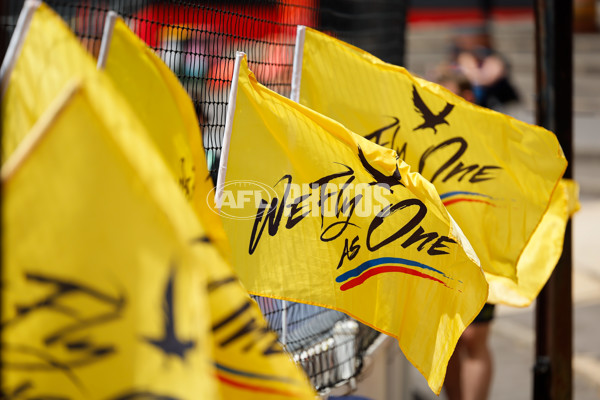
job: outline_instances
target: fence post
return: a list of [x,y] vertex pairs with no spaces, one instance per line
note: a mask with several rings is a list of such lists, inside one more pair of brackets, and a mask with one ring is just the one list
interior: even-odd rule
[[[536,30],[536,92],[537,98],[536,123],[556,133],[569,164],[563,177],[572,178],[572,163],[573,159],[572,140],[573,69],[572,18],[573,9],[572,0],[536,0],[535,12]],[[552,275],[538,297],[536,304],[536,336],[533,399],[572,399],[572,355],[573,351],[572,334],[572,268],[571,223],[567,222],[562,255]]]

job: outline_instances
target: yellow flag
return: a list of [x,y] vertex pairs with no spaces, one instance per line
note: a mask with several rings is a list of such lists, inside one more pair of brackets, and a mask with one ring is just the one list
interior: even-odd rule
[[[490,281],[491,299],[511,303],[498,294],[492,281],[495,276],[517,281],[519,260],[528,245],[535,239],[533,235],[550,203],[550,199],[566,167],[567,162],[554,135],[543,128],[527,124],[502,114],[473,105],[438,85],[413,76],[403,68],[388,64],[357,48],[306,27],[300,65],[295,66],[300,84],[293,89],[299,92],[299,102],[343,123],[351,129],[374,142],[396,150],[402,159],[415,168],[435,186],[448,209],[472,244]],[[535,260],[542,264],[553,264],[544,253],[538,253]],[[540,275],[529,277],[544,284],[544,277]]]
[[[207,204],[212,204],[212,186],[202,145],[198,121],[189,97],[175,76],[168,68],[125,24],[121,19],[116,19],[106,62],[106,71],[116,86],[143,123],[152,140],[156,145],[173,175],[178,176],[185,193],[192,197],[192,204],[197,212],[211,242],[217,244],[223,254],[229,254],[228,245],[220,218]],[[268,330],[267,324],[254,301],[243,290],[230,268],[222,263],[214,263],[208,274],[211,311],[211,321],[215,342],[215,365],[222,399],[253,399],[314,398],[315,394],[303,374],[283,350],[274,333]]]
[[[106,99],[100,89],[92,84],[94,90],[74,88],[60,102],[52,118],[44,116],[34,134],[27,137],[30,153],[25,157],[16,151],[19,166],[9,160],[3,172],[6,190],[5,276],[6,288],[3,300],[3,340],[17,350],[3,353],[5,391],[11,392],[29,381],[32,393],[58,396],[88,397],[87,392],[99,399],[149,395],[187,399],[253,399],[314,398],[315,394],[304,374],[283,350],[258,309],[210,243],[153,146],[140,135],[131,135],[141,128],[134,119],[114,117],[103,120],[100,112],[119,114],[127,110]],[[55,370],[28,363],[30,350],[60,364]],[[20,309],[36,302],[43,302],[22,318]],[[53,308],[66,308],[66,316],[53,314]],[[42,368],[44,373],[32,375],[31,369]],[[218,380],[218,389],[214,388],[213,368]],[[206,335],[209,322],[214,340]],[[65,147],[79,150],[65,155]],[[56,336],[49,347],[45,338]],[[206,305],[207,287],[210,313]]]
[[130,135],[128,144],[135,145],[137,157],[134,161],[114,136],[137,130],[136,124],[120,115],[125,112],[112,102],[95,103],[98,93],[73,82],[53,103],[2,170],[3,199],[2,386],[2,393],[20,393],[29,398],[78,398],[101,399],[152,398],[211,399],[217,396],[213,373],[206,284],[206,267],[217,255],[192,249],[180,228],[194,213],[186,213],[184,199],[150,146]]
[[[580,208],[578,197],[578,186],[576,182],[566,179],[562,179],[552,196],[549,208],[535,231],[531,241],[524,251],[517,268],[517,282],[498,276],[488,276],[490,287],[494,287],[494,291],[490,291],[489,302],[496,303],[501,302],[513,306],[526,307],[535,299],[552,273],[562,253],[565,231],[568,219]],[[539,257],[541,253],[545,256],[546,262],[540,262]]]
[[466,240],[449,216],[433,186],[398,160],[395,152],[372,143],[349,131],[337,123],[259,85],[247,66],[244,57],[241,63],[221,210],[225,228],[231,243],[235,269],[243,284],[251,293],[323,306],[343,311],[380,331],[397,338],[408,359],[422,372],[435,392],[439,394],[444,378],[447,362],[461,333],[480,310],[487,296],[487,284]]
[[38,119],[73,76],[92,76],[96,73],[94,59],[80,44],[60,17],[45,4],[41,3],[33,16],[17,60],[10,75],[6,91],[2,99],[2,159],[7,160],[23,138],[31,129]]
[[[77,193],[91,187],[89,195],[96,196],[93,205],[111,198],[102,192],[108,183],[122,182],[124,178],[118,179],[109,174],[103,175],[104,164],[95,160],[100,156],[87,153],[96,148],[101,152],[107,145],[117,154],[109,153],[110,157],[117,165],[110,166],[111,173],[117,174],[116,169],[125,168],[128,172],[132,167],[143,176],[146,186],[134,181],[109,189],[111,195],[123,190],[127,195],[132,189],[135,193],[149,191],[153,197],[163,208],[157,211],[157,216],[145,223],[135,224],[135,232],[130,234],[132,228],[122,227],[113,218],[105,222],[111,224],[111,231],[100,230],[98,241],[101,245],[113,235],[119,251],[126,252],[128,242],[136,246],[135,237],[144,238],[145,229],[156,219],[164,218],[177,228],[176,236],[186,244],[187,251],[194,254],[190,265],[208,275],[208,285],[210,314],[204,311],[202,304],[189,300],[183,301],[194,308],[187,311],[182,329],[192,329],[197,319],[194,313],[202,315],[201,328],[209,321],[215,338],[214,344],[209,337],[201,343],[203,347],[212,343],[210,361],[219,379],[218,389],[222,398],[253,399],[258,395],[271,399],[293,397],[306,399],[314,397],[314,392],[305,376],[275,341],[276,336],[266,328],[266,323],[255,305],[240,307],[251,300],[234,276],[230,269],[210,245],[211,238],[204,233],[173,179],[173,174],[164,163],[164,159],[156,151],[156,146],[148,140],[149,135],[126,103],[114,89],[110,81],[102,74],[97,72],[91,63],[85,62],[85,71],[73,71],[74,75],[83,76],[85,100],[90,104],[77,105],[77,109],[68,115],[74,120],[62,122],[60,128],[45,135],[39,142],[43,143],[50,137],[68,135],[76,138],[66,144],[62,141],[61,151],[74,158],[71,164],[80,163],[72,169],[85,175],[88,180],[80,186],[73,185],[70,190],[55,190],[50,194],[57,196],[56,192],[62,192],[61,205],[72,207],[81,215],[78,227],[82,230],[97,231],[95,224],[104,223],[105,214],[96,215],[93,207],[89,212],[93,215],[86,221],[87,197],[79,198]],[[174,393],[185,393],[178,398],[212,398],[212,383],[204,380],[206,373],[199,369],[191,370],[192,377],[178,369],[173,370],[182,377],[170,380],[170,373],[160,374],[151,369],[153,365],[144,363],[142,358],[136,361],[143,367],[139,370],[133,369],[139,365],[128,365],[130,355],[143,354],[132,349],[123,363],[118,360],[106,368],[116,374],[122,373],[120,368],[128,369],[121,379],[115,379],[115,384],[139,384],[143,389],[158,388],[157,394],[168,398],[160,390],[168,388],[172,385],[179,387]],[[33,18],[52,18],[55,24],[48,24],[49,33],[54,29],[59,31],[66,28],[53,12],[40,8],[42,12]],[[61,242],[56,251],[70,251],[75,248],[82,258],[88,250],[75,236],[71,248]],[[38,177],[35,184],[23,188],[33,196],[46,187],[42,180],[46,179],[46,175]],[[126,259],[136,259],[140,265],[149,257],[153,261],[153,256],[140,252],[135,246]],[[125,210],[115,200],[107,203],[116,209],[124,224],[128,223],[129,211]],[[95,387],[104,383],[106,390],[96,392],[100,395],[119,389],[110,385],[92,370],[95,375]],[[196,295],[200,296],[205,293],[203,283],[188,279],[189,274],[182,278],[185,284],[194,284],[197,290]],[[174,328],[168,328],[169,343],[156,342],[174,351],[183,351],[168,346],[176,345]],[[132,286],[144,292],[150,290],[140,286],[145,283],[135,278],[117,287]],[[149,395],[150,391],[144,392],[133,388],[127,392],[114,398]],[[26,327],[16,335],[33,344],[36,339]],[[62,385],[63,381],[43,378],[40,384],[50,390],[55,390],[54,383]],[[12,386],[7,386],[7,390],[29,383],[20,380],[24,375],[10,376]],[[102,137],[80,147],[78,143],[89,135]],[[84,375],[78,379],[73,390],[81,388],[80,381],[91,379],[86,371]],[[131,329],[142,322],[148,326],[141,315],[136,321],[130,322]],[[82,54],[75,45],[70,58],[76,58]],[[147,384],[148,378],[144,371],[151,371],[150,380],[159,386]],[[10,298],[2,304],[15,308],[15,303]],[[112,268],[118,271],[127,268],[116,263]],[[64,40],[74,40],[73,35],[61,35]],[[45,163],[47,173],[53,170],[51,164]],[[157,252],[169,243],[158,243]],[[174,313],[165,307],[165,318]],[[162,293],[170,289],[174,285],[167,283]],[[38,35],[44,32],[33,30],[28,35]],[[48,238],[46,248],[52,248],[53,242]],[[129,279],[137,275],[128,274],[122,279]],[[204,388],[202,392],[194,391],[199,385]],[[67,385],[64,390],[72,394],[71,387]],[[102,147],[97,143],[101,140],[108,143]],[[17,79],[30,79],[25,75],[19,75]],[[98,127],[95,119],[100,119],[103,125]],[[153,262],[147,266],[152,270],[156,268]],[[15,92],[14,96],[19,99],[23,94]],[[61,157],[57,149],[53,157]],[[49,64],[49,69],[56,72],[54,66]],[[44,127],[50,122],[39,121]],[[97,190],[93,184],[102,183]],[[4,248],[12,247],[12,240]],[[21,87],[19,81],[12,87]],[[165,360],[165,369],[171,366]],[[67,105],[65,111],[75,106]],[[56,35],[46,34],[47,39]],[[70,216],[65,210],[61,215]],[[36,38],[41,44],[44,38]],[[134,381],[127,381],[133,375]],[[54,324],[51,316],[47,319]],[[120,235],[130,235],[126,239]],[[76,269],[74,264],[69,271]],[[73,397],[86,397],[80,394]],[[93,274],[91,280],[98,278]],[[145,207],[143,202],[138,207]],[[144,296],[139,301],[146,301]],[[16,159],[23,158],[17,154]],[[21,224],[23,230],[27,225]],[[72,225],[77,218],[73,217]],[[109,283],[117,284],[109,279]]]
[[109,45],[106,61],[105,71],[141,121],[160,152],[171,172],[194,207],[207,231],[208,235],[221,251],[224,256],[229,257],[230,251],[220,219],[207,205],[207,201],[212,204],[213,186],[207,166],[198,120],[191,100],[177,78],[158,56],[130,30],[122,19],[117,18]]
[[314,399],[318,398],[305,375],[283,349],[275,333],[270,330],[255,301],[250,298],[231,269],[224,264],[209,271],[209,300],[211,308],[211,323],[213,335],[216,376],[219,382],[219,388],[222,399],[255,400]]

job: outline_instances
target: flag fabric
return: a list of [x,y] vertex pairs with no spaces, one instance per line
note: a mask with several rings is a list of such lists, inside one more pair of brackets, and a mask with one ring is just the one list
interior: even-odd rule
[[[3,345],[2,393],[26,393],[31,397],[74,397],[123,399],[135,397],[176,398],[230,398],[249,399],[314,398],[315,394],[305,375],[282,349],[258,309],[217,251],[173,179],[173,175],[140,121],[103,73],[97,72],[88,58],[80,71],[72,70],[72,79],[44,87],[57,95],[52,102],[50,93],[38,93],[47,104],[45,110],[32,99],[25,109],[34,111],[26,121],[16,121],[5,134],[16,136],[17,127],[35,126],[31,132],[24,134],[3,169],[5,232],[3,239],[3,309],[2,332]],[[44,38],[71,41],[73,54],[62,54],[73,60],[85,53],[58,17],[42,4],[32,21],[46,20],[45,30],[29,30],[27,40],[40,44],[40,49],[50,49],[53,42],[43,44]],[[33,78],[25,73],[11,76],[10,88],[24,87],[18,80]],[[47,56],[46,66],[55,76],[60,71]],[[17,88],[10,98],[27,98]]]
[[[567,179],[561,179],[558,187],[553,193],[548,211],[544,215],[541,222],[536,229],[530,243],[525,249],[518,265],[517,274],[518,282],[502,277],[494,276],[490,282],[490,287],[494,287],[495,291],[490,293],[489,301],[495,303],[500,302],[517,307],[526,307],[535,299],[552,273],[562,253],[565,231],[568,219],[580,209],[578,194],[579,188],[575,181]],[[539,254],[544,254],[547,262],[539,262]]]
[[204,248],[201,252],[191,247],[181,228],[194,213],[185,213],[185,200],[148,143],[129,134],[128,145],[135,145],[135,160],[115,137],[139,128],[115,102],[95,102],[100,93],[76,80],[53,102],[2,169],[3,200],[2,341],[2,393],[17,394],[31,398],[71,398],[112,399],[147,398],[216,399],[218,395],[212,363],[206,268],[217,257]]
[[175,75],[153,51],[130,30],[121,18],[116,18],[105,62],[105,71],[144,126],[163,157],[166,164],[198,214],[207,230],[207,234],[225,257],[229,258],[228,243],[218,214],[206,205],[214,203],[213,183],[208,170],[198,120],[191,99]]
[[[306,27],[303,47],[298,49],[294,91],[298,94],[299,102],[344,124],[350,129],[377,143],[397,151],[401,158],[434,184],[448,210],[460,226],[476,251],[490,284],[490,301],[511,303],[512,299],[503,297],[495,282],[496,277],[509,279],[517,284],[523,276],[518,272],[521,258],[528,246],[536,247],[534,233],[550,204],[550,200],[566,167],[567,162],[554,135],[541,127],[530,125],[494,111],[473,105],[438,85],[413,76],[403,68],[386,63],[357,48]],[[538,273],[536,269],[527,269],[530,279],[544,285],[546,273]],[[546,253],[537,253],[534,258],[538,264],[554,266]]]
[[60,17],[50,8],[42,2],[37,8],[32,19],[14,67],[8,78],[8,83],[2,101],[1,110],[3,134],[2,139],[2,160],[6,160],[33,126],[37,120],[73,76],[92,76],[96,74],[94,61],[91,55],[85,50]]
[[447,363],[459,336],[480,310],[487,296],[487,284],[470,246],[443,206],[435,188],[402,162],[398,162],[395,152],[372,143],[349,131],[336,122],[277,94],[259,84],[248,69],[244,55],[240,65],[236,99],[231,98],[228,114],[233,111],[233,121],[221,208],[223,222],[231,244],[235,270],[245,287],[254,294],[318,305],[342,311],[375,328],[396,338],[407,357],[426,377],[432,390],[439,394],[443,382]]
[[[211,310],[211,325],[214,343],[214,363],[221,399],[226,400],[230,399],[251,400],[257,399],[272,400],[297,399],[314,400],[319,398],[304,373],[295,363],[279,342],[276,334],[270,330],[256,302],[250,298],[231,268],[223,263],[219,267],[210,269],[208,287]],[[205,246],[201,240],[194,242],[199,246]]]
[[[3,355],[3,391],[7,394],[26,385],[30,394],[119,399],[143,396],[189,399],[204,398],[269,399],[315,399],[315,393],[303,372],[283,350],[255,304],[213,246],[153,145],[141,134],[131,134],[142,129],[135,118],[124,118],[126,107],[94,84],[80,88],[77,83],[58,101],[57,110],[46,113],[24,141],[26,148],[33,148],[24,157],[18,149],[2,171],[5,190],[4,281],[2,336],[6,351]],[[31,363],[30,354],[36,354],[42,359]],[[53,369],[43,364],[57,364]],[[54,309],[62,310],[57,318]],[[65,152],[68,147],[78,151]]]
[[[220,218],[214,210],[213,188],[206,165],[197,118],[189,97],[175,76],[161,60],[139,39],[130,31],[121,19],[116,19],[107,57],[105,71],[139,118],[172,174],[180,177],[178,182],[189,199],[191,193],[192,205],[205,229],[206,237],[197,237],[190,242],[194,247],[216,246],[222,255],[228,258],[230,250]],[[296,398],[301,399],[314,399],[316,395],[307,378],[280,345],[276,334],[270,330],[258,307],[243,288],[229,265],[219,260],[211,259],[207,273],[209,277],[208,287],[211,316],[211,327],[214,340],[214,364],[221,399],[254,399],[258,397],[267,400]]]

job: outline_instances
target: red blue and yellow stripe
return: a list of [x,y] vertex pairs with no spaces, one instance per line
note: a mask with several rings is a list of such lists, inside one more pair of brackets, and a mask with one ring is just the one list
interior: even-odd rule
[[344,291],[355,287],[362,284],[369,278],[382,273],[395,272],[402,273],[433,281],[448,287],[444,280],[452,279],[441,271],[432,267],[416,261],[401,258],[391,257],[383,257],[366,261],[355,268],[345,272],[336,278],[336,282],[340,283],[345,282],[341,285],[340,290]]
[[441,194],[440,197],[445,207],[456,203],[463,202],[472,202],[481,203],[495,207],[495,205],[491,202],[495,199],[491,196],[476,192],[464,191],[453,191]]
[[[299,383],[288,377],[263,374],[232,368],[219,363],[215,363],[216,372],[217,378],[221,383],[243,391],[275,395],[291,398],[298,398],[300,395],[292,390],[287,390],[271,386],[270,382],[277,382],[293,386]],[[255,382],[253,383],[247,382],[243,380],[245,378]]]

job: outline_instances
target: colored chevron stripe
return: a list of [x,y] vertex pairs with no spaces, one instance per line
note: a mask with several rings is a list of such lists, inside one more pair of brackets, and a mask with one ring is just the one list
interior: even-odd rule
[[265,393],[278,395],[285,396],[291,398],[298,398],[299,396],[295,393],[288,391],[273,388],[254,385],[249,384],[237,381],[226,377],[218,373],[217,372],[217,377],[219,381],[223,383],[243,390],[255,392]]
[[251,378],[264,380],[284,382],[285,383],[294,383],[295,381],[289,378],[271,375],[259,374],[252,372],[240,370],[225,366],[218,363],[214,363],[215,367],[219,370],[235,375]]
[[385,266],[377,267],[369,270],[363,274],[356,278],[352,279],[340,286],[340,290],[344,291],[350,289],[359,285],[363,283],[369,278],[376,275],[383,273],[392,272],[398,272],[407,274],[431,280],[440,283],[445,286],[448,287],[444,282],[439,279],[435,278],[431,276],[409,268],[405,267],[387,265]]
[[340,283],[345,281],[351,278],[357,277],[365,271],[371,268],[379,266],[383,264],[403,264],[409,266],[416,267],[432,271],[437,273],[441,275],[446,278],[450,278],[441,271],[416,261],[401,258],[391,257],[382,257],[375,259],[366,261],[355,268],[344,273],[340,275],[335,280]]
[[442,200],[445,207],[459,202],[474,202],[486,204],[495,207],[495,205],[486,199],[493,200],[495,199],[491,196],[480,193],[465,191],[453,191],[439,195]]
[[403,273],[422,278],[434,281],[448,287],[441,279],[432,276],[414,269],[397,265],[398,264],[403,264],[411,267],[415,267],[435,272],[443,277],[448,278],[443,272],[421,263],[411,260],[392,257],[383,257],[367,261],[357,267],[342,274],[337,277],[336,282],[346,282],[340,286],[340,290],[345,291],[361,284],[371,277],[382,273],[393,272]]

